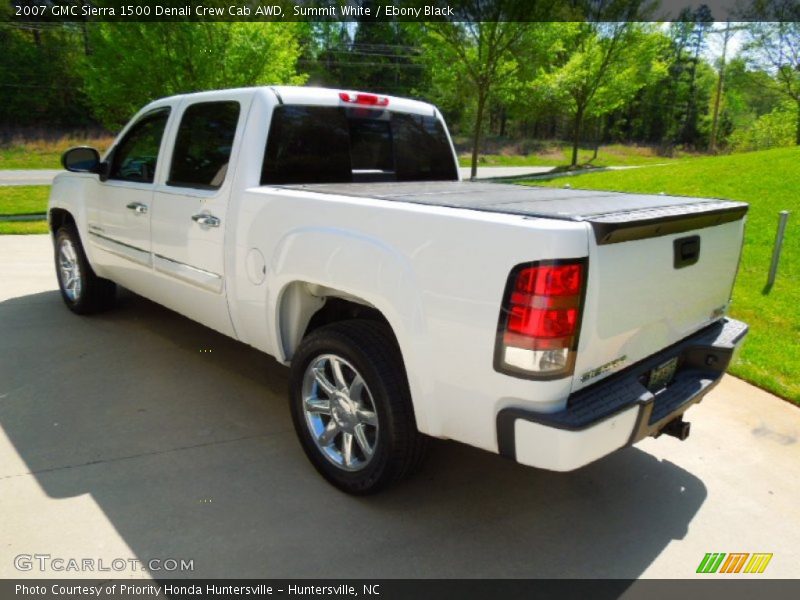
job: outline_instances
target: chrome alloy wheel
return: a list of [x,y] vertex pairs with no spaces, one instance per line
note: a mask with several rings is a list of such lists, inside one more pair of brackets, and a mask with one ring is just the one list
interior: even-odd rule
[[372,395],[362,376],[349,362],[334,354],[323,354],[310,361],[305,370],[302,389],[303,411],[310,434],[317,447],[328,460],[338,467],[347,471],[358,471],[366,467],[374,456],[379,434],[379,424]]
[[72,241],[66,238],[61,240],[58,251],[58,265],[61,284],[64,292],[70,301],[75,302],[80,298],[81,292],[82,281],[79,261],[76,249]]

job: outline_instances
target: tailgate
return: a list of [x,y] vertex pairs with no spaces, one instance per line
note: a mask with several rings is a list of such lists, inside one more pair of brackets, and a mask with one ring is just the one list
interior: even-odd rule
[[727,310],[739,260],[747,204],[713,201],[699,204],[587,217],[593,232],[590,242],[587,290],[573,383],[573,391],[586,387],[679,341],[720,318]]

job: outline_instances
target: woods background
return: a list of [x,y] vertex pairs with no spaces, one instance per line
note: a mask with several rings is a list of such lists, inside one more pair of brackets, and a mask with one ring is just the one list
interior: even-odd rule
[[[356,89],[420,98],[439,105],[461,147],[471,150],[473,165],[483,152],[524,155],[555,139],[569,141],[571,165],[579,163],[578,149],[613,143],[648,145],[666,157],[680,151],[726,153],[800,144],[800,7],[793,0],[756,0],[741,22],[715,23],[707,7],[683,11],[678,22],[646,22],[647,3],[637,0],[621,0],[588,4],[615,11],[610,16],[586,11],[584,21],[503,22],[491,19],[504,11],[502,0],[488,6],[476,0],[467,22],[233,23],[194,22],[144,23],[32,23],[0,22],[0,140],[78,130],[117,130],[141,106],[158,97],[208,89],[269,84],[304,84]],[[553,3],[535,3],[545,20]]]

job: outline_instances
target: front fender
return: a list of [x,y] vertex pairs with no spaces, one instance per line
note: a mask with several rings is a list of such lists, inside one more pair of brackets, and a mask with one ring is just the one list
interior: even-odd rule
[[48,203],[48,222],[50,222],[50,214],[53,209],[63,209],[71,214],[81,235],[85,233],[87,219],[84,199],[86,183],[83,177],[65,173],[61,173],[54,178],[50,191]]

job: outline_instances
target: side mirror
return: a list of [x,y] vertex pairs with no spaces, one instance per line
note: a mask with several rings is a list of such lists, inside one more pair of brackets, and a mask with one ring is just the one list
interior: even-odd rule
[[82,146],[68,149],[62,156],[61,162],[64,168],[71,172],[78,172],[99,173],[101,170],[101,162],[99,153],[96,149],[89,147]]

